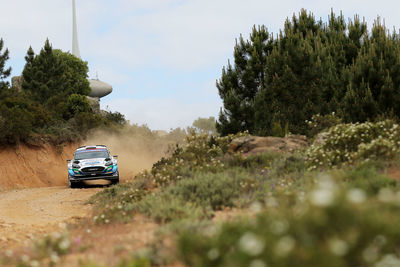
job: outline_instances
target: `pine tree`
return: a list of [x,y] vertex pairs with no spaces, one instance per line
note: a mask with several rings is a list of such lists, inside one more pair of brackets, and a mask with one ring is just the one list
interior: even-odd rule
[[275,40],[263,27],[253,28],[249,41],[245,41],[241,36],[234,49],[234,64],[223,69],[221,79],[216,83],[224,105],[216,126],[221,135],[247,130],[252,134],[265,135],[272,135],[278,124],[287,125],[291,133],[306,134],[308,130],[305,122],[317,113],[324,115],[334,112],[340,116],[347,122],[353,122],[371,120],[390,114],[400,115],[400,34],[395,32],[391,34],[377,19],[369,35],[366,23],[357,16],[347,24],[342,14],[336,16],[332,10],[327,23],[317,21],[311,13],[301,9],[299,15],[286,20],[284,27]]
[[62,100],[65,102],[69,95],[74,94],[88,95],[90,92],[89,84],[87,80],[87,71],[88,73],[87,63],[82,61],[74,56],[59,50],[54,50],[48,40],[46,40],[45,44],[38,55],[35,55],[31,47],[28,50],[25,58],[26,62],[23,72],[24,81],[22,85],[23,90],[31,93],[33,99],[45,104],[50,103],[49,108],[54,108],[54,102],[58,102]]
[[265,87],[265,74],[264,70],[266,65],[266,57],[273,47],[273,39],[265,27],[254,28],[250,37],[250,41],[245,41],[242,35],[236,43],[234,50],[235,67],[233,68],[228,61],[228,67],[223,69],[221,78],[217,83],[217,87],[220,95],[224,103],[224,109],[221,110],[218,123],[217,128],[220,133],[227,134],[245,130],[254,131],[254,99],[257,93]]
[[9,82],[3,80],[5,79],[11,75],[11,67],[7,68],[6,67],[6,63],[9,58],[9,51],[7,48],[2,54],[1,50],[2,51],[4,46],[4,42],[3,39],[0,39],[0,90],[2,90],[9,87]]

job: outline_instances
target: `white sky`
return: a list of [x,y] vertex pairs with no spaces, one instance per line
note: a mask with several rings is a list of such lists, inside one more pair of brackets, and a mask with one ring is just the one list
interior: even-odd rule
[[[290,0],[271,1],[263,0],[118,0],[111,1],[101,0],[76,0],[77,6],[79,43],[82,58],[89,62],[90,76],[95,77],[97,72],[100,79],[112,85],[115,89],[112,94],[102,99],[102,107],[122,112],[132,123],[147,124],[153,129],[166,129],[189,126],[198,117],[217,116],[222,104],[214,82],[220,77],[222,68],[232,56],[235,39],[241,34],[247,38],[253,25],[265,24],[270,31],[276,33],[281,29],[286,18],[304,8],[314,13],[316,17],[326,21],[332,7],[336,13],[342,12],[347,19],[357,14],[365,18],[370,26],[375,18],[379,16],[384,19],[387,26],[400,28],[399,1],[341,0],[336,1]],[[10,51],[10,60],[8,65],[14,69],[12,75],[20,75],[24,64],[24,57],[30,44],[37,53],[48,37],[54,48],[71,51],[72,25],[71,0],[13,0],[2,3],[3,12],[0,18],[0,37],[4,39],[5,45]]]

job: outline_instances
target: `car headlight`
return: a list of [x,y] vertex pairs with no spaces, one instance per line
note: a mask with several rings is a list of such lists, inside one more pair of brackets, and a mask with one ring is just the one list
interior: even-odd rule
[[81,168],[80,167],[80,165],[73,163],[72,166],[72,168],[77,169]]
[[105,164],[105,166],[109,166],[113,164],[113,162],[111,161],[107,161]]

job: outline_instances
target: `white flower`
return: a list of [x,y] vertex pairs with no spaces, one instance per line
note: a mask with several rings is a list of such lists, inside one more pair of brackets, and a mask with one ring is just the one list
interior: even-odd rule
[[214,248],[210,250],[207,254],[208,258],[211,260],[216,260],[219,256],[220,255],[218,249]]
[[65,250],[69,248],[70,247],[70,243],[68,239],[64,239],[63,241],[58,244],[60,245],[58,245],[60,249]]
[[330,251],[334,254],[338,256],[343,256],[347,253],[349,249],[349,245],[344,241],[340,239],[335,238],[331,240],[328,243]]
[[361,189],[356,188],[349,190],[347,194],[347,200],[352,203],[356,204],[360,204],[364,202],[365,202],[366,198],[366,193]]
[[381,188],[378,194],[378,199],[382,202],[390,202],[395,198],[394,194],[392,190],[388,188]]
[[58,255],[54,253],[55,254],[52,254],[50,258],[51,262],[56,263],[60,262],[59,261],[59,256]]
[[247,232],[240,238],[239,243],[239,248],[244,252],[251,256],[256,256],[262,253],[263,249],[264,251],[265,244],[263,240],[253,233],[249,232]]
[[400,266],[400,260],[396,255],[392,254],[387,254],[378,262],[374,264],[374,267],[396,267]]
[[310,201],[313,205],[323,207],[330,206],[334,201],[335,196],[333,191],[329,189],[316,189],[310,193]]
[[285,256],[291,252],[295,246],[295,240],[290,236],[284,236],[278,241],[275,247],[275,251],[276,255],[281,256]]

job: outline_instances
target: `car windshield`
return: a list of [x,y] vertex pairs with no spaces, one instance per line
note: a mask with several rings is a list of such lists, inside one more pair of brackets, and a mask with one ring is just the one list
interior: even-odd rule
[[109,156],[109,155],[107,151],[81,151],[83,152],[79,152],[75,153],[75,160],[79,160],[95,158],[108,158]]

